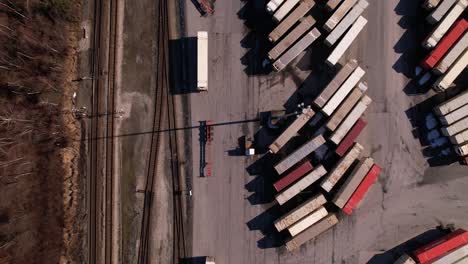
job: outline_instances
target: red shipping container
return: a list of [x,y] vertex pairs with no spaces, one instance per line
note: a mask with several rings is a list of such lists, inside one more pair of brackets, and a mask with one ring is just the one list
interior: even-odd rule
[[466,156],[462,158],[462,162],[464,165],[468,165],[468,156]]
[[381,171],[381,169],[378,165],[374,164],[368,173],[360,184],[355,191],[346,204],[343,208],[343,210],[346,214],[351,215],[354,208],[355,209],[356,208],[370,188],[371,186],[374,182]]
[[292,171],[287,175],[276,182],[274,184],[275,189],[279,192],[287,187],[301,177],[313,169],[313,168],[312,164],[308,161],[306,161]]
[[454,249],[464,245],[468,244],[468,232],[462,229],[459,229],[437,240],[414,251],[413,254],[416,258],[421,264],[429,263],[439,257]]
[[424,69],[428,70],[434,67],[439,61],[457,41],[463,34],[468,28],[468,22],[464,19],[457,22],[452,28],[448,34],[442,39],[436,47],[424,60],[421,65]]
[[341,157],[344,156],[344,155],[353,144],[356,139],[360,134],[364,128],[367,124],[367,122],[361,118],[360,118],[344,138],[340,144],[338,146],[335,152]]

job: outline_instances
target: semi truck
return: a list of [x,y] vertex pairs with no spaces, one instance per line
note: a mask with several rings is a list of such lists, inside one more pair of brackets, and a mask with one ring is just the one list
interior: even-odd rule
[[284,19],[285,16],[289,14],[294,7],[298,4],[300,0],[286,0],[273,15],[273,19],[277,22],[279,22]]
[[330,99],[322,109],[322,113],[323,113],[327,116],[331,116],[336,109],[350,92],[358,83],[361,79],[364,76],[365,72],[362,68],[358,66],[354,71],[338,90]]
[[290,33],[271,49],[268,54],[269,61],[274,61],[290,47],[302,36],[308,31],[312,28],[316,21],[311,15],[308,16],[301,19],[299,25],[294,28]]
[[208,32],[204,31],[199,31],[197,34],[197,87],[198,91],[208,91]]
[[413,254],[418,262],[422,264],[429,263],[444,255],[450,251],[468,243],[468,232],[462,229],[457,229],[451,233],[446,235],[441,238],[434,241],[426,245],[419,248],[413,252]]
[[464,144],[464,145],[455,146],[455,151],[458,155],[462,157],[467,156],[468,156],[468,144]]
[[310,161],[304,161],[304,162],[290,172],[279,180],[274,183],[273,185],[277,192],[281,191],[287,187],[307,173],[311,171],[313,168],[313,166]]
[[311,153],[317,149],[322,145],[325,144],[325,140],[323,136],[322,135],[318,135],[303,145],[292,153],[282,160],[276,165],[274,167],[278,174],[281,174],[302,160],[306,157]]
[[328,32],[332,31],[335,27],[343,18],[354,5],[356,4],[357,0],[344,0],[344,1],[332,15],[325,23],[323,28]]
[[346,180],[337,193],[333,199],[333,203],[339,208],[343,208],[352,195],[374,164],[374,160],[371,158],[367,158],[359,162],[358,165],[354,168],[350,175]]
[[439,105],[434,108],[434,112],[438,117],[444,116],[467,104],[468,104],[468,91],[466,91],[445,102]]
[[295,44],[278,59],[273,63],[273,67],[276,71],[280,71],[282,70],[293,60],[302,52],[316,40],[321,34],[316,28],[314,28],[305,35]]
[[437,79],[438,80],[434,83],[433,87],[435,91],[440,92],[444,91],[449,88],[460,74],[461,74],[468,64],[468,49],[463,52],[463,53],[455,62],[445,74]]
[[355,143],[353,147],[346,154],[332,169],[328,175],[323,179],[320,185],[325,191],[330,192],[332,189],[354,162],[360,155],[364,148],[359,143]]
[[322,206],[316,210],[297,222],[292,225],[288,228],[289,233],[294,237],[295,236],[322,219],[326,216],[328,215],[328,213],[327,209],[323,206]]
[[357,121],[363,114],[372,101],[372,99],[366,95],[364,95],[350,113],[334,132],[332,134],[330,138],[330,142],[331,141],[337,145],[341,144],[340,143],[350,130]]
[[455,145],[459,145],[464,144],[468,142],[468,130],[465,130],[453,136],[449,137],[451,143]]
[[441,4],[437,6],[437,8],[425,19],[431,24],[435,24],[439,22],[445,15],[449,10],[456,2],[458,0],[443,0]]
[[360,134],[367,124],[367,123],[364,119],[360,118],[346,136],[337,147],[335,151],[335,153],[337,153],[341,158],[346,153],[353,144],[356,139]]
[[369,190],[372,185],[375,181],[382,170],[378,165],[374,164],[368,173],[352,195],[346,204],[343,208],[343,212],[349,215],[351,215],[354,209],[356,209],[359,204],[363,199],[365,195]]
[[468,27],[468,23],[465,19],[461,19],[461,20],[457,22],[447,35],[443,37],[443,38],[439,43],[434,50],[431,51],[426,58],[422,61],[421,65],[424,69],[428,70],[433,68],[439,61],[460,38],[464,33]]
[[358,66],[358,64],[356,60],[350,60],[336,75],[332,80],[321,93],[314,101],[314,103],[317,107],[322,108],[345,81],[354,71]]
[[464,118],[449,126],[443,127],[441,129],[443,135],[446,136],[452,136],[461,132],[467,129],[468,129],[468,113],[466,113],[466,115]]
[[422,5],[424,9],[429,10],[436,7],[439,4],[440,0],[427,0],[425,1],[424,1],[423,5]]
[[349,28],[358,18],[364,11],[369,5],[369,3],[365,0],[360,0],[344,18],[339,23],[327,37],[325,40],[325,44],[329,46],[333,46],[338,40]]
[[447,126],[451,125],[465,117],[467,117],[466,116],[468,112],[468,104],[467,104],[448,114],[439,117],[440,122],[444,125]]
[[424,42],[423,41],[423,46],[428,49],[435,47],[440,40],[446,33],[458,18],[464,11],[468,4],[468,0],[459,0],[452,8],[445,18],[442,21],[432,32]]
[[277,41],[302,18],[310,11],[315,4],[315,1],[311,0],[303,0],[299,6],[289,15],[270,33],[268,37],[271,42],[275,42]]
[[345,100],[338,108],[335,112],[327,122],[325,126],[326,126],[328,130],[333,131],[336,129],[341,122],[349,113],[352,109],[357,103],[366,91],[367,89],[367,84],[362,82],[361,81],[353,90],[350,94]]
[[288,128],[269,146],[269,151],[272,153],[277,153],[291,138],[295,136],[300,129],[313,117],[315,113],[310,107],[302,109],[302,112]]
[[454,46],[442,59],[433,70],[433,72],[437,75],[441,75],[443,74],[452,66],[456,59],[458,59],[462,53],[462,52],[466,50],[468,46],[468,32],[466,32],[463,36]]
[[303,244],[323,233],[331,228],[336,225],[339,221],[335,214],[330,214],[319,222],[313,225],[298,235],[294,237],[286,243],[286,247],[289,252],[293,251],[299,248]]
[[271,14],[275,12],[278,8],[284,1],[285,0],[272,0],[268,2],[266,8],[267,12]]
[[343,1],[341,0],[329,0],[326,4],[326,9],[328,9],[330,11],[334,10],[338,5],[339,4],[341,4],[339,3]]
[[319,179],[328,172],[325,169],[321,164],[320,166],[316,168],[297,182],[282,192],[275,196],[275,200],[281,205],[282,205],[304,190]]
[[291,212],[283,216],[274,222],[275,228],[280,232],[298,221],[319,208],[327,202],[327,201],[323,194],[318,194],[307,200],[301,204]]
[[360,16],[345,35],[326,60],[326,62],[329,66],[333,66],[336,64],[346,51],[367,23],[367,19],[363,18],[365,17]]

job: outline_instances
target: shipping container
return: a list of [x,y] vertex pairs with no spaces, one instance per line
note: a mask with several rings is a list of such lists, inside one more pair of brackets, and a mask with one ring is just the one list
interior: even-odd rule
[[463,245],[449,252],[431,263],[432,264],[438,264],[455,263],[459,261],[468,256],[468,245]]
[[274,222],[275,228],[280,232],[284,230],[304,217],[309,214],[316,210],[327,202],[327,201],[323,194],[318,194],[309,199],[301,204],[291,212],[283,216],[279,219]]
[[303,18],[306,13],[315,5],[315,1],[311,0],[304,0],[298,7],[280,23],[269,35],[269,39],[272,43],[277,41],[290,29],[302,18]]
[[273,15],[273,19],[277,22],[279,22],[284,19],[284,17],[290,13],[300,1],[301,0],[286,0]]
[[449,33],[445,36],[443,38],[436,47],[436,48],[429,53],[426,57],[421,64],[421,68],[422,67],[427,70],[432,69],[439,61],[460,38],[464,33],[468,27],[468,23],[465,19],[461,19],[452,27]]
[[202,31],[197,32],[197,87],[199,91],[208,91],[208,32]]
[[443,116],[440,116],[439,119],[442,124],[446,126],[451,125],[467,116],[468,112],[468,104],[465,105]]
[[322,109],[322,113],[323,113],[327,116],[331,116],[336,109],[350,92],[358,83],[361,79],[364,76],[365,72],[362,68],[358,66],[350,76],[343,84]]
[[357,207],[364,197],[380,173],[381,169],[378,165],[374,164],[371,169],[360,184],[343,208],[343,212],[344,212],[349,215],[351,215],[353,210]]
[[326,207],[321,206],[321,207],[308,215],[294,224],[289,227],[288,228],[289,233],[294,237],[295,236],[322,219],[326,216],[328,215],[328,211],[324,208]]
[[341,158],[349,149],[353,144],[356,139],[360,134],[364,128],[367,124],[367,122],[361,118],[360,118],[342,141],[338,146],[335,151]]
[[355,143],[352,149],[350,149],[344,157],[338,161],[338,163],[334,166],[330,172],[322,181],[320,185],[325,191],[330,192],[332,189],[354,162],[360,155],[363,150],[363,146],[358,143]]
[[310,154],[322,145],[325,144],[325,140],[323,136],[322,135],[318,135],[303,145],[292,153],[282,160],[276,165],[274,167],[278,174],[282,174],[283,173],[290,168],[291,168]]
[[275,196],[276,201],[281,205],[282,205],[298,194],[304,190],[319,179],[324,175],[326,174],[326,172],[325,168],[321,165],[320,166],[316,168],[297,182],[282,192]]
[[426,19],[430,24],[435,24],[439,22],[445,15],[449,10],[457,1],[458,0],[444,0]]
[[314,101],[314,104],[319,107],[322,108],[328,101],[333,95],[341,86],[345,81],[354,71],[358,66],[358,64],[356,60],[350,60],[337,74],[327,86],[321,93]]
[[422,4],[424,5],[422,5],[424,9],[429,10],[436,7],[439,4],[440,0],[427,0]]
[[457,229],[455,231],[416,250],[413,253],[417,261],[418,261],[422,264],[429,263],[434,260],[452,250],[468,243],[468,232],[462,229]]
[[365,92],[366,92],[367,88],[366,82],[365,84],[361,82],[355,87],[351,93],[339,107],[327,122],[326,125],[327,129],[331,131],[334,131],[343,120],[357,103]]
[[463,36],[447,54],[437,65],[434,69],[433,67],[433,72],[437,75],[441,75],[445,73],[468,47],[468,32],[466,32]]
[[467,156],[468,156],[468,144],[464,144],[464,145],[455,146],[455,150],[458,155],[462,157]]
[[394,264],[417,264],[409,255],[405,254],[403,255],[394,262]]
[[301,164],[301,165],[294,169],[289,173],[273,184],[277,192],[281,191],[293,183],[304,175],[309,172],[314,168],[310,162],[311,161],[306,161]]
[[352,43],[356,38],[367,23],[367,21],[364,17],[360,16],[338,44],[326,60],[326,63],[330,66],[334,66],[339,60],[350,46]]
[[333,199],[333,203],[339,208],[343,208],[357,188],[363,180],[370,170],[374,164],[374,160],[371,158],[367,158],[361,161],[360,161],[358,165],[354,168],[350,175],[338,191]]
[[468,91],[466,91],[449,100],[441,104],[434,108],[434,113],[438,116],[444,116],[467,104],[468,104]]
[[339,23],[352,7],[356,4],[357,0],[344,0],[344,1],[332,15],[326,22],[324,26],[324,29],[328,32],[329,32],[334,29],[337,24]]
[[338,127],[332,134],[330,138],[330,142],[331,141],[337,145],[341,144],[340,143],[343,139],[348,133],[361,116],[362,116],[372,101],[371,98],[366,95],[364,95],[350,113]]
[[466,257],[465,257],[462,259],[452,264],[468,264],[468,256]]
[[289,252],[293,251],[299,248],[303,244],[311,240],[328,230],[334,226],[338,223],[338,219],[335,214],[329,214],[329,215],[314,225],[310,227],[298,235],[296,236],[286,243],[286,247]]
[[275,12],[278,8],[284,1],[285,0],[272,0],[268,2],[266,8],[267,12],[271,14]]
[[442,134],[445,136],[452,136],[461,132],[467,129],[468,129],[468,112],[467,112],[465,117],[449,126],[441,128]]
[[314,116],[315,112],[310,108],[306,108],[302,110],[302,112],[296,119],[269,147],[269,151],[272,153],[277,153],[292,137],[296,136],[297,132]]
[[326,4],[326,9],[328,9],[330,11],[334,10],[338,5],[339,4],[341,4],[339,3],[343,1],[341,0],[329,0]]
[[446,74],[442,76],[437,80],[433,86],[433,87],[436,91],[440,92],[444,91],[450,87],[460,74],[461,74],[468,64],[468,49],[463,52],[463,53],[449,69],[446,73]]
[[463,144],[468,143],[468,130],[465,130],[453,136],[449,137],[451,143],[455,145],[459,145]]
[[315,23],[316,22],[313,17],[309,15],[300,20],[300,24],[296,27],[284,38],[277,44],[275,46],[268,54],[268,58],[272,61],[274,61],[282,54],[291,46],[302,36],[308,31],[310,30]]
[[435,47],[442,37],[443,37],[453,24],[464,11],[468,4],[468,0],[459,0],[452,8],[445,18],[442,21],[432,32],[428,37],[423,43],[424,47],[429,49]]
[[293,60],[300,54],[308,47],[321,35],[319,31],[315,28],[314,28],[310,31],[304,36],[277,60],[273,63],[273,67],[276,71],[280,71],[282,70]]
[[333,30],[327,37],[325,40],[325,44],[329,46],[333,46],[338,40],[349,28],[358,18],[364,11],[368,6],[370,4],[365,0],[360,0],[353,8],[343,19]]

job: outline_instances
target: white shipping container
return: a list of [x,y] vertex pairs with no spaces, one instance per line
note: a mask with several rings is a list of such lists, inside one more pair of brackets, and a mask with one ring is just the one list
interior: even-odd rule
[[286,247],[288,251],[292,251],[297,249],[303,244],[321,234],[331,228],[338,223],[338,219],[335,214],[330,214],[319,222],[312,226],[307,229],[286,243]]
[[456,263],[456,262],[461,260],[465,257],[468,256],[468,245],[464,245],[448,253],[443,256],[432,262],[430,263],[433,264],[439,264]]
[[350,29],[345,35],[326,60],[326,63],[330,66],[334,66],[343,55],[367,23],[367,21],[364,17],[360,16],[353,25]]
[[331,130],[329,131],[334,131],[349,113],[352,109],[357,103],[365,92],[366,92],[367,88],[368,87],[366,83],[360,82],[353,90],[351,93],[333,114],[326,124],[327,129]]
[[442,116],[454,111],[459,108],[466,104],[468,104],[468,91],[466,91],[449,100],[437,106],[434,110],[435,114],[439,116]]
[[326,116],[330,116],[336,109],[350,92],[358,83],[361,79],[364,76],[365,72],[362,68],[358,66],[350,76],[343,84],[323,108],[322,111]]
[[275,42],[279,40],[284,34],[286,34],[289,29],[294,27],[297,22],[306,15],[315,4],[315,0],[303,0],[299,6],[292,12],[270,33],[268,37],[271,42]]
[[321,165],[320,166],[316,168],[298,181],[294,184],[276,196],[275,198],[280,205],[282,205],[298,194],[305,189],[322,177],[322,176],[326,174],[326,172],[325,168]]
[[291,212],[283,216],[279,219],[274,222],[276,229],[280,232],[298,221],[317,209],[321,206],[325,204],[327,201],[323,194],[318,194],[309,199],[301,204]]
[[468,256],[464,258],[452,264],[468,264]]
[[416,261],[413,260],[409,255],[405,254],[403,255],[394,262],[394,264],[417,264]]
[[282,6],[274,13],[273,18],[275,21],[280,22],[299,2],[301,0],[286,0]]
[[448,14],[443,20],[432,32],[427,39],[423,42],[424,47],[429,48],[434,48],[441,39],[447,32],[453,24],[464,11],[468,4],[468,0],[459,0],[452,8]]
[[468,112],[466,116],[462,119],[451,125],[446,127],[444,127],[441,129],[444,136],[451,136],[459,133],[464,130],[468,129]]
[[291,236],[295,236],[322,219],[326,216],[328,215],[328,211],[324,208],[326,207],[321,206],[320,208],[310,214],[299,221],[288,228],[288,230],[291,235]]
[[269,1],[266,7],[267,12],[271,14],[271,13],[275,12],[278,8],[284,1],[285,0],[273,0]]
[[461,145],[453,147],[455,148],[455,152],[460,156],[463,157],[468,155],[468,144],[464,144],[466,145]]
[[335,27],[355,4],[358,0],[345,0],[338,8],[333,14],[326,22],[324,26],[324,29],[328,32],[329,32],[335,28]]
[[449,88],[466,67],[468,64],[468,49],[464,51],[464,52],[450,68],[446,73],[446,74],[442,76],[437,80],[433,86],[434,89],[439,92],[443,91]]
[[430,24],[435,24],[441,20],[448,11],[455,3],[458,0],[444,0],[426,19]]
[[326,4],[326,8],[330,11],[335,9],[342,0],[329,0]]
[[433,72],[438,75],[441,75],[447,71],[451,66],[460,56],[466,49],[468,46],[468,32],[464,34],[464,35],[450,50],[442,59],[433,69]]
[[338,182],[353,163],[360,155],[363,150],[363,146],[356,142],[353,146],[345,155],[334,167],[326,177],[321,181],[321,186],[325,191],[330,192],[337,182]]
[[349,28],[357,19],[364,11],[368,6],[370,4],[365,0],[360,0],[353,8],[333,30],[328,36],[325,40],[325,44],[329,46],[331,46],[335,44],[338,40]]
[[208,32],[204,31],[198,31],[197,34],[197,87],[199,91],[208,91]]
[[447,125],[445,126],[451,125],[460,120],[468,115],[468,105],[464,105],[464,106],[444,116],[439,117],[439,119],[443,125]]
[[466,143],[467,141],[468,143],[468,130],[465,130],[455,135],[450,137],[450,140],[452,144],[457,145],[461,145]]

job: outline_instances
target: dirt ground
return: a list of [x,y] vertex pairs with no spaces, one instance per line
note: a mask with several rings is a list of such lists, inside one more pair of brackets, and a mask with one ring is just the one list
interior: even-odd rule
[[73,103],[71,98],[76,87],[71,80],[76,79],[77,58],[76,53],[80,32],[78,28],[80,1],[69,2],[51,1],[26,1],[19,0],[2,2],[0,9],[1,36],[0,41],[0,220],[0,263],[83,263],[82,248],[83,228],[80,224],[84,214],[83,210],[82,181],[78,176],[77,163],[80,147],[80,137],[79,124],[72,114]]

